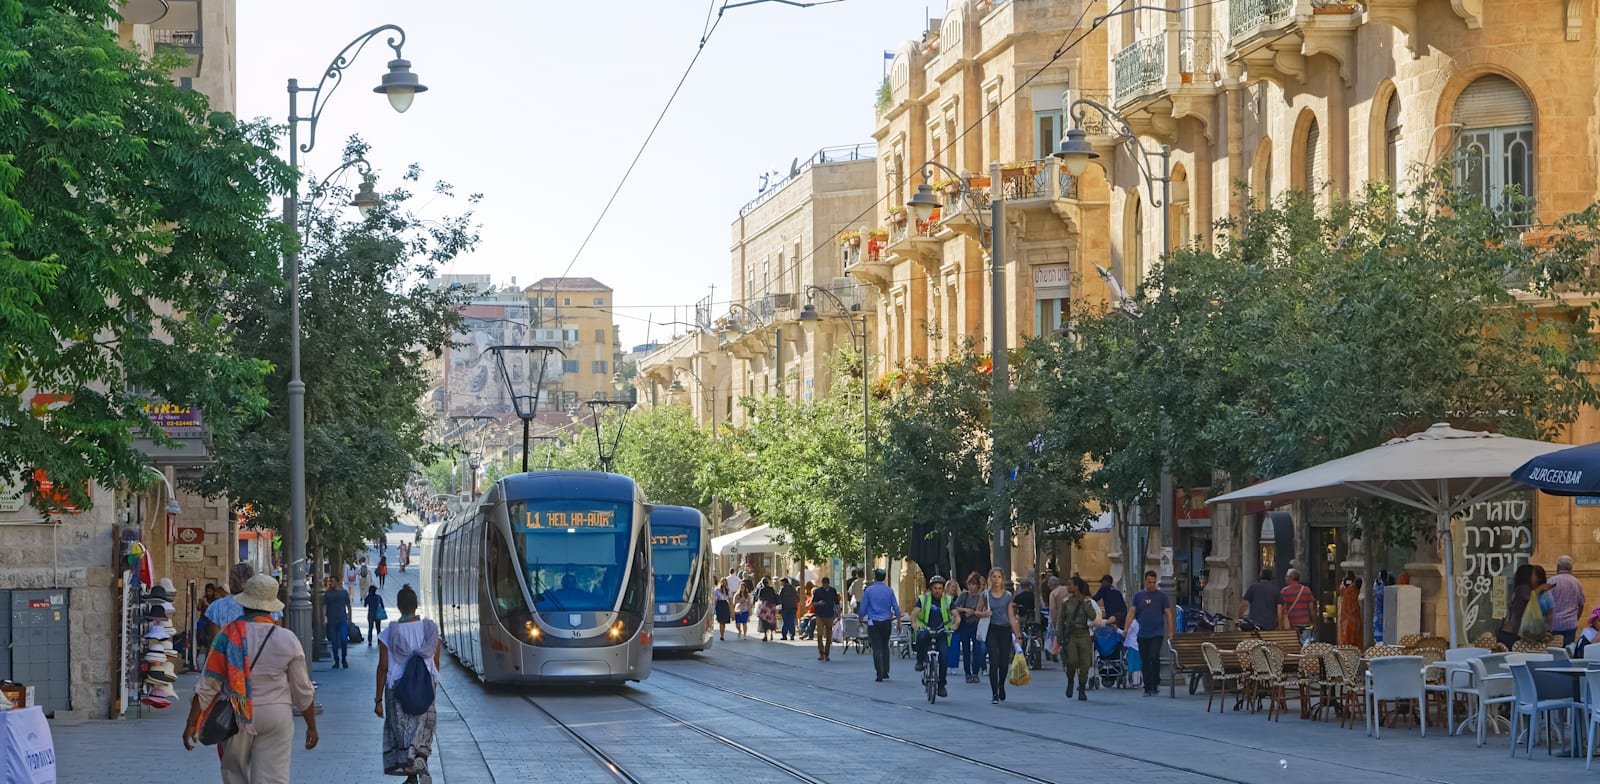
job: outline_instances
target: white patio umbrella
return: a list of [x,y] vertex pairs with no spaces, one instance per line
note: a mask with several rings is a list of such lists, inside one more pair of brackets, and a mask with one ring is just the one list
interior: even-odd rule
[[1208,504],[1270,499],[1302,499],[1359,496],[1382,498],[1434,514],[1443,552],[1450,643],[1456,645],[1456,604],[1454,586],[1454,563],[1449,521],[1457,513],[1519,486],[1509,475],[1529,459],[1561,449],[1566,445],[1504,436],[1500,434],[1455,429],[1442,422],[1415,434],[1389,441],[1382,445],[1207,500]]
[[712,550],[718,556],[765,552],[780,553],[788,551],[788,544],[777,540],[779,532],[765,524],[712,538]]

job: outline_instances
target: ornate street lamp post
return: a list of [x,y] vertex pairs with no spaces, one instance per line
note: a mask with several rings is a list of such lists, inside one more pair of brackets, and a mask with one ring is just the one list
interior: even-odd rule
[[[427,90],[410,71],[410,62],[401,57],[406,32],[396,25],[383,25],[361,34],[343,48],[330,62],[315,88],[303,88],[295,78],[288,80],[289,163],[295,178],[283,203],[283,221],[295,235],[283,260],[289,288],[290,379],[288,383],[290,510],[287,568],[289,582],[286,623],[308,653],[313,651],[312,603],[305,572],[308,535],[306,513],[304,382],[301,376],[301,354],[299,280],[300,275],[298,201],[299,153],[308,153],[315,147],[317,123],[327,102],[342,81],[343,73],[369,42],[383,32],[393,32],[386,42],[396,56],[388,63],[389,71],[373,91],[386,95],[398,113],[407,110],[416,94]],[[313,96],[309,113],[300,114],[299,97],[302,92]],[[298,136],[301,123],[307,124],[308,141],[301,146]],[[363,190],[375,200],[369,186]],[[374,201],[364,200],[370,209]]]
[[[565,357],[563,351],[554,346],[520,345],[489,346],[488,351],[494,355],[501,377],[508,390],[515,413],[523,423],[521,472],[528,472],[529,457],[530,425],[537,414],[537,408],[550,353]],[[538,365],[536,374],[532,364]]]
[[[797,319],[802,322],[817,322],[821,318],[815,306],[816,298],[821,297],[833,305],[845,322],[852,338],[852,348],[857,348],[860,353],[862,384],[861,388],[863,424],[863,470],[866,470],[870,456],[870,376],[868,370],[867,317],[859,302],[848,306],[833,292],[826,288],[812,285],[805,288],[807,302]],[[870,546],[863,530],[863,570],[868,569],[871,559]],[[859,315],[859,334],[856,320]]]

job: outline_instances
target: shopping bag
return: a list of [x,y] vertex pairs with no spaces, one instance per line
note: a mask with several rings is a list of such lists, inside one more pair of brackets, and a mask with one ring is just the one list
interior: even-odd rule
[[843,623],[837,623],[832,628],[832,641],[835,643],[844,643],[843,628]]
[[1031,674],[1025,657],[1020,653],[1016,653],[1013,657],[1010,668],[1009,677],[1009,684],[1016,686],[1028,685],[1031,681]]
[[1518,630],[1519,637],[1523,640],[1543,644],[1546,639],[1546,627],[1544,615],[1539,609],[1537,604],[1531,603],[1524,611]]

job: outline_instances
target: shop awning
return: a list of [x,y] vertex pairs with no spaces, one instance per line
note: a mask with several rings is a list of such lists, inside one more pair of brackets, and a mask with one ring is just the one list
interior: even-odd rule
[[788,544],[777,540],[781,534],[769,525],[764,524],[713,538],[712,547],[714,554],[721,556],[726,555],[736,556],[751,553],[783,553],[788,551]]

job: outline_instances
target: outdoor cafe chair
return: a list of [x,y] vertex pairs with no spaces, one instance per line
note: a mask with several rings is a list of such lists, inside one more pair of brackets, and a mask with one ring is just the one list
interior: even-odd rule
[[1444,650],[1442,660],[1426,661],[1430,658],[1426,652],[1419,654],[1424,656],[1426,669],[1428,670],[1426,688],[1430,695],[1439,694],[1443,695],[1446,705],[1445,715],[1447,734],[1451,734],[1454,726],[1453,711],[1458,684],[1469,684],[1471,680],[1471,673],[1466,664],[1468,660],[1490,654],[1486,648],[1476,647],[1463,647]]
[[1581,659],[1586,662],[1591,661],[1600,661],[1600,644],[1592,643],[1585,647]]
[[1586,724],[1588,732],[1586,740],[1586,770],[1591,769],[1596,738],[1595,733],[1600,724],[1600,670],[1591,669],[1584,674],[1585,692],[1585,709],[1588,717]]
[[1202,655],[1209,675],[1208,694],[1208,714],[1211,708],[1212,699],[1221,694],[1221,712],[1226,711],[1226,699],[1230,684],[1237,695],[1240,691],[1242,679],[1249,673],[1229,672],[1224,664],[1220,650],[1215,644],[1208,641],[1201,644]]
[[[1572,698],[1540,698],[1530,665],[1527,661],[1507,663],[1513,679],[1513,692],[1511,736],[1511,754],[1514,758],[1519,737],[1518,733],[1522,718],[1527,717],[1527,749],[1530,760],[1540,717],[1545,718],[1545,734],[1549,737],[1554,737],[1551,731],[1550,716],[1553,712],[1572,709],[1578,705]],[[1552,753],[1551,744],[1547,742],[1547,753]]]
[[1402,656],[1380,657],[1369,662],[1366,684],[1368,734],[1375,738],[1381,738],[1382,709],[1383,703],[1400,704],[1415,703],[1418,712],[1418,724],[1422,737],[1426,735],[1426,722],[1420,714],[1426,698],[1422,668],[1423,660],[1420,656]]
[[1467,662],[1472,678],[1471,687],[1457,688],[1457,693],[1468,695],[1475,700],[1476,747],[1484,746],[1489,721],[1499,721],[1498,712],[1490,713],[1493,706],[1508,705],[1515,701],[1512,678],[1506,668],[1506,657],[1510,654],[1496,653],[1472,659]]
[[[1365,712],[1365,691],[1363,685],[1363,674],[1361,651],[1357,646],[1339,645],[1334,647],[1332,655],[1337,662],[1337,669],[1342,678],[1339,690],[1342,711],[1341,728],[1347,720],[1352,730],[1358,710]],[[1331,669],[1334,665],[1324,665]]]
[[1547,646],[1546,651],[1552,656],[1554,660],[1561,661],[1570,661],[1571,657],[1569,650],[1561,646]]

